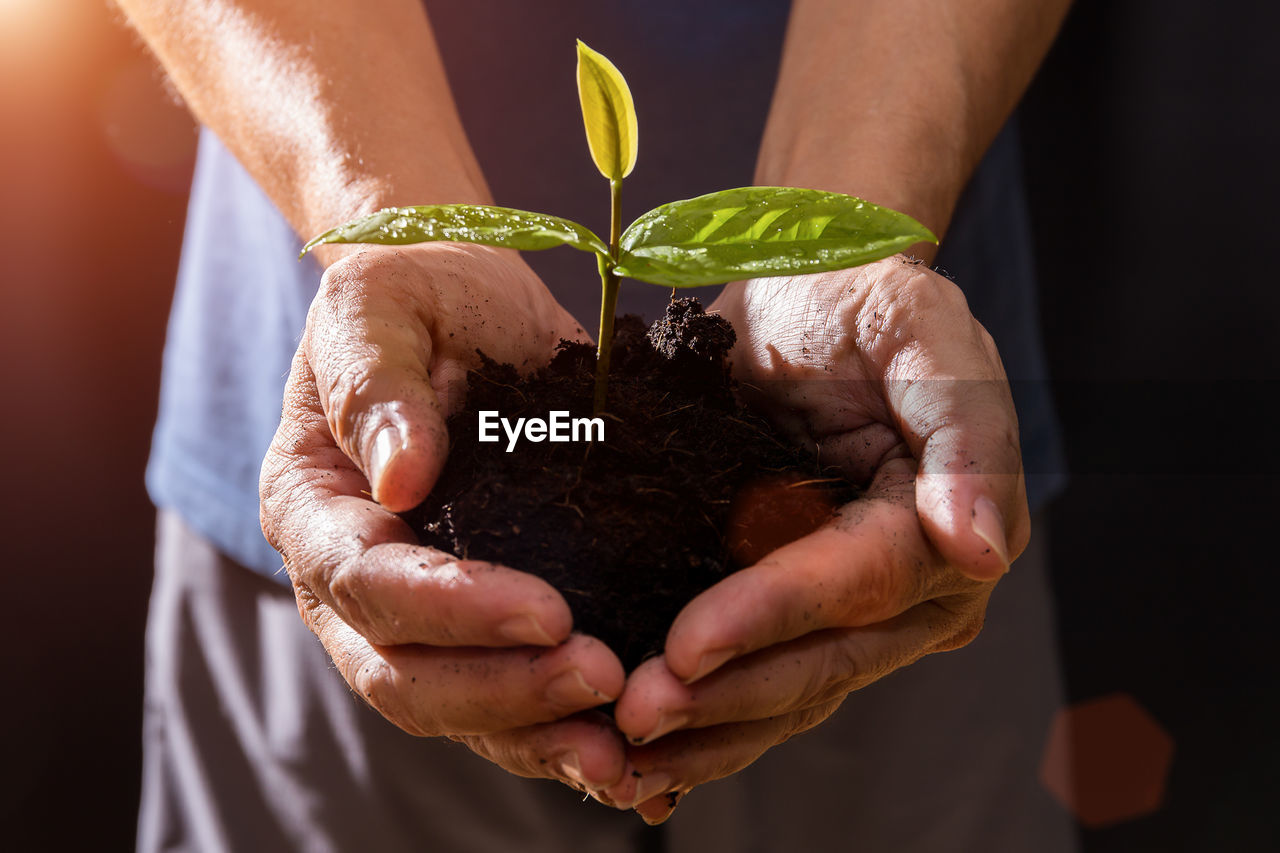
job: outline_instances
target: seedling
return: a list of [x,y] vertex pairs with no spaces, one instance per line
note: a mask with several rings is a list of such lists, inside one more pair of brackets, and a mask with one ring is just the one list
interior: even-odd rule
[[564,245],[596,255],[602,286],[594,399],[596,412],[605,405],[616,301],[621,277],[669,287],[696,287],[747,278],[815,273],[853,267],[886,257],[921,241],[938,242],[931,231],[911,217],[852,196],[809,189],[785,187],[749,187],[730,189],[658,206],[622,230],[620,200],[623,180],[634,168],[638,150],[637,121],[629,86],[608,58],[577,41],[577,82],[590,155],[610,186],[610,229],[607,243],[583,225],[551,215],[486,205],[452,204],[388,208],[329,230],[306,243],[302,255],[325,243],[365,243],[399,245],[430,241],[457,241],[532,251]]

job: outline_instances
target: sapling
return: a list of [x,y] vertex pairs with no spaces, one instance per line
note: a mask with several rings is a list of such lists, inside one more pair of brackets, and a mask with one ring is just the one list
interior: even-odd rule
[[747,187],[730,189],[660,205],[621,229],[621,191],[623,180],[634,168],[638,150],[637,120],[629,86],[608,58],[577,41],[577,82],[590,156],[610,187],[610,229],[607,243],[585,226],[557,216],[486,205],[450,204],[387,208],[327,231],[305,244],[302,255],[325,243],[363,243],[399,245],[430,241],[457,241],[523,250],[539,250],[564,245],[595,255],[602,284],[594,399],[596,413],[605,406],[615,310],[620,278],[629,278],[667,287],[694,287],[750,278],[823,272],[853,267],[886,257],[921,241],[938,242],[930,230],[907,215],[852,196],[794,187]]

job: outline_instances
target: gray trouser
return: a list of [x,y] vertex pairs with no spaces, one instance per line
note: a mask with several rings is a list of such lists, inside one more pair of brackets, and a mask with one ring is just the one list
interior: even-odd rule
[[771,751],[744,772],[691,792],[663,830],[650,830],[636,815],[613,812],[554,782],[518,779],[446,740],[414,738],[399,731],[353,696],[299,618],[290,591],[228,560],[172,513],[159,513],[156,575],[147,630],[143,785],[138,844],[140,850],[449,851],[824,851],[1068,851],[1075,848],[1070,821],[1036,782],[1037,765],[1052,714],[1062,701],[1041,535],[996,590],[981,637],[962,651],[930,657],[850,696],[831,720]]

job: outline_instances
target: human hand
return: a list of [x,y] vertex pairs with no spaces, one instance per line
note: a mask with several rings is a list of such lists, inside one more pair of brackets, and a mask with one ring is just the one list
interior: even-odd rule
[[994,583],[1026,545],[1030,527],[1012,398],[994,342],[970,314],[958,287],[928,270],[897,257],[842,273],[731,284],[715,305],[740,331],[733,357],[736,376],[754,389],[775,421],[868,491],[818,530],[783,546],[700,595],[680,613],[669,632],[663,654],[634,670],[615,709],[617,725],[630,740],[627,774],[601,798],[634,808],[651,823],[667,819],[680,795],[697,785],[738,771],[775,745],[827,718],[850,693],[927,654],[961,647],[977,636]]
[[621,778],[624,743],[610,722],[597,712],[580,713],[620,695],[625,674],[616,656],[595,638],[570,634],[572,621],[566,601],[549,585],[533,575],[420,546],[414,532],[395,514],[421,503],[437,480],[449,446],[444,416],[459,404],[461,383],[478,347],[497,360],[531,366],[547,363],[558,340],[588,337],[514,252],[480,247],[431,244],[423,246],[367,249],[345,256],[326,271],[287,383],[281,423],[264,462],[260,483],[263,532],[285,559],[302,618],[319,639],[352,689],[388,719],[413,735],[452,737],[517,775],[555,778],[580,788],[603,788]]

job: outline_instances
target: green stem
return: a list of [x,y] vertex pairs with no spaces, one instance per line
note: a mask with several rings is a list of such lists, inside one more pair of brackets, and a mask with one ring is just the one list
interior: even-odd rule
[[620,279],[613,273],[611,266],[602,272],[602,284],[603,288],[595,380],[594,413],[598,414],[604,410],[607,394],[607,389],[614,321],[614,316]]
[[620,280],[614,271],[619,258],[621,227],[621,209],[620,196],[622,179],[612,179],[610,183],[611,209],[609,260],[600,259],[600,270],[602,282],[602,296],[593,409],[595,414],[602,412],[606,403],[608,379],[616,305]]

